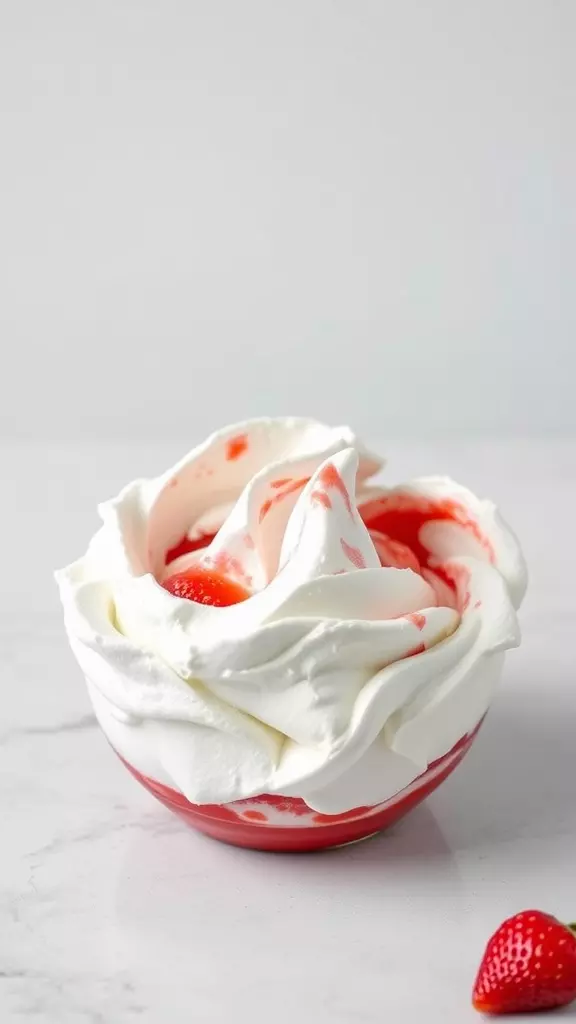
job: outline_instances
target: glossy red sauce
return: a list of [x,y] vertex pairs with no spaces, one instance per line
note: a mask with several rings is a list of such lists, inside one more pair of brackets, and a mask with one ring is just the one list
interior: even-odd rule
[[202,604],[220,607],[230,606],[243,601],[250,597],[250,592],[236,582],[216,571],[198,566],[193,566],[183,572],[177,573],[165,580],[162,585],[168,591],[178,597]]
[[240,434],[228,440],[226,444],[226,449],[225,456],[228,461],[235,461],[247,451],[248,447],[248,438],[247,434]]
[[171,548],[166,551],[165,558],[165,564],[168,565],[180,557],[191,552],[205,548],[211,543],[216,534],[203,534],[192,540],[185,535]]
[[411,550],[422,567],[431,568],[450,586],[454,588],[453,578],[439,565],[430,566],[430,552],[420,540],[420,531],[428,521],[441,521],[455,523],[471,533],[484,549],[492,562],[495,556],[490,544],[475,521],[468,516],[465,508],[454,500],[448,499],[433,501],[413,495],[394,494],[379,498],[361,507],[359,511],[366,526],[371,530],[375,530],[404,545]]

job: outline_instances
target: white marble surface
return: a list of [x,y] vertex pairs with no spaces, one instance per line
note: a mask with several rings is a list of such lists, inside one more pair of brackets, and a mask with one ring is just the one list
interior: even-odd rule
[[52,569],[80,553],[96,524],[94,505],[136,474],[157,471],[184,451],[186,444],[30,445],[2,448],[4,488],[1,608],[3,662],[0,728],[0,1021],[42,1024],[187,1024],[241,1019],[289,1024],[296,1018],[320,1024],[388,1021],[457,1024],[474,1019],[468,996],[479,955],[491,929],[508,913],[535,904],[572,920],[576,915],[576,679],[574,651],[576,554],[573,540],[576,452],[575,442],[381,445],[390,455],[390,477],[444,470],[497,499],[524,543],[531,570],[531,587],[522,614],[524,644],[509,656],[503,687],[476,745],[456,774],[422,807],[388,833],[366,843],[326,854],[297,856],[260,854],[219,845],[193,833],[137,786],[114,757],[95,726],[80,677],[64,637]]

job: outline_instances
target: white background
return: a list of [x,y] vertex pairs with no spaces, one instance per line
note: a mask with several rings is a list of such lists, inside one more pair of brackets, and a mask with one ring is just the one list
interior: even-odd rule
[[361,433],[374,436],[559,435],[576,432],[575,357],[576,4],[572,0],[294,1],[89,0],[0,0],[0,260],[1,430],[4,437],[142,438],[187,437],[195,441],[211,427],[249,414],[292,412],[352,423]]

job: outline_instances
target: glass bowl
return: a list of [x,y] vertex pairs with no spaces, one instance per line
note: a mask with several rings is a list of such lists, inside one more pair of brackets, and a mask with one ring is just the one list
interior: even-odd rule
[[310,808],[301,798],[264,794],[226,804],[210,805],[194,805],[180,792],[144,775],[116,752],[133,776],[165,806],[194,828],[215,839],[241,847],[278,852],[305,852],[346,845],[368,838],[397,821],[433,792],[453,771],[470,748],[482,723],[465,736],[446,754],[429,765],[427,769],[407,787],[383,803],[373,806],[358,807],[337,815],[322,814]]

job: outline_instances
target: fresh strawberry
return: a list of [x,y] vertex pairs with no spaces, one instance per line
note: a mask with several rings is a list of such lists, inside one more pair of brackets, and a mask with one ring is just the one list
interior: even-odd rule
[[164,581],[163,587],[171,593],[179,597],[202,604],[222,607],[232,605],[246,600],[250,595],[248,591],[238,583],[219,573],[199,566],[193,566],[182,572],[176,573]]
[[537,910],[526,910],[505,921],[489,941],[474,985],[473,1004],[477,1010],[490,1014],[517,1013],[550,1009],[568,1004],[576,998],[576,925],[566,926],[554,917]]

